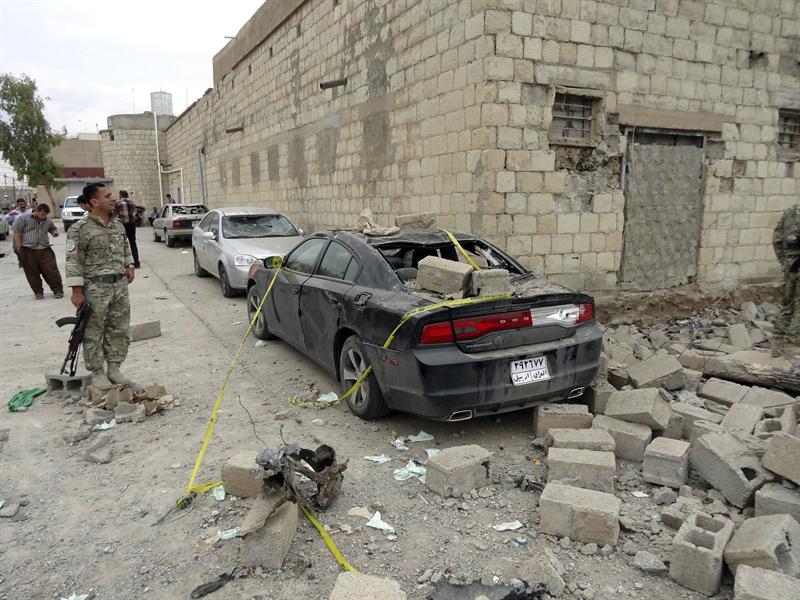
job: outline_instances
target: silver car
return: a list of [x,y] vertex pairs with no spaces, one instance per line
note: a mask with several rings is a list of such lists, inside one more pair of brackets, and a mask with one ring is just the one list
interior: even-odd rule
[[232,297],[246,289],[249,269],[253,263],[272,256],[282,256],[291,249],[302,239],[303,231],[295,227],[289,219],[276,211],[265,208],[222,208],[211,210],[192,231],[192,245],[195,274],[200,278],[212,274],[219,278],[223,296]]

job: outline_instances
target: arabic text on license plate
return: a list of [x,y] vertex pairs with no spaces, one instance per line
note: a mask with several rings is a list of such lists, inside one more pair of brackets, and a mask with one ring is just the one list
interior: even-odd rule
[[511,377],[513,385],[517,386],[524,385],[536,382],[549,380],[550,378],[546,357],[540,356],[519,360],[511,361]]

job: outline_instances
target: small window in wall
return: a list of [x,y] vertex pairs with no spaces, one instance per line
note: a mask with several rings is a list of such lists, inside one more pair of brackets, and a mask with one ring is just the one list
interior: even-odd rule
[[778,127],[779,131],[778,142],[779,145],[791,150],[800,152],[800,111],[792,110],[779,110],[779,123]]
[[593,134],[594,111],[597,99],[592,97],[562,93],[556,93],[552,110],[552,119],[549,136],[552,141],[587,143],[592,142]]

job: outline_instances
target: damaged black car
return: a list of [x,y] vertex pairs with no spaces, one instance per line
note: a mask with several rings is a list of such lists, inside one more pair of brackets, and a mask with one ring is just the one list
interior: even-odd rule
[[[580,396],[598,371],[603,336],[595,320],[593,298],[550,282],[525,269],[518,261],[490,243],[473,235],[438,231],[397,233],[378,237],[350,231],[320,232],[304,240],[286,255],[272,289],[255,324],[254,333],[259,339],[281,338],[320,365],[339,380],[348,391],[370,365],[373,369],[358,390],[346,399],[352,411],[363,419],[376,419],[395,409],[433,419],[456,421],[528,408],[542,403]],[[455,271],[480,270],[485,281],[486,271],[503,270],[506,281],[503,292],[467,286],[455,293],[443,293],[418,286],[418,276],[430,261],[428,256],[456,262]],[[251,267],[247,289],[248,315],[252,321],[275,271],[268,259]],[[383,345],[408,312],[456,299],[450,306],[418,310],[402,324],[386,349]]]

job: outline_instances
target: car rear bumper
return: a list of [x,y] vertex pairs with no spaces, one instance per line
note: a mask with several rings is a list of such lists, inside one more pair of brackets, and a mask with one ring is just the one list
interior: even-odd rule
[[185,237],[191,238],[193,232],[193,228],[183,228],[177,229],[167,228],[167,233],[170,237],[175,238],[187,238]]
[[[524,409],[542,403],[565,399],[582,388],[591,384],[598,370],[602,345],[602,333],[596,323],[578,328],[571,337],[555,341],[490,352],[467,354],[451,345],[398,352],[371,346],[371,360],[389,408],[438,420],[457,420]],[[537,356],[546,356],[551,379],[514,387],[511,381],[510,366],[512,361]]]

